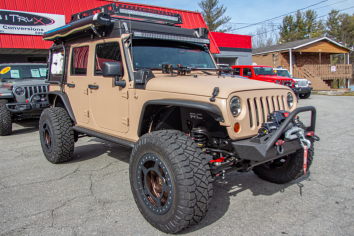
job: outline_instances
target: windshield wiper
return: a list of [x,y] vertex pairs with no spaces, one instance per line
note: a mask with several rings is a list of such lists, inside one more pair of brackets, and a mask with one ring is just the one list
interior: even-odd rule
[[208,75],[212,75],[212,73],[205,71],[201,71],[204,73]]

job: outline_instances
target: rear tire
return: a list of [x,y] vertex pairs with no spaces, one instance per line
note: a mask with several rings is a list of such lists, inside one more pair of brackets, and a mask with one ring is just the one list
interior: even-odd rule
[[129,172],[132,192],[136,203],[141,213],[148,222],[156,228],[166,233],[177,233],[185,228],[201,221],[206,214],[211,202],[213,192],[209,168],[204,156],[193,140],[182,132],[170,130],[163,130],[146,134],[139,139],[132,152],[130,159],[130,167]]
[[72,128],[72,122],[66,110],[60,107],[50,108],[44,110],[41,115],[39,125],[40,132],[39,132],[42,149],[45,156],[48,161],[54,164],[65,162],[71,160],[73,155],[74,149],[74,132]]
[[6,100],[1,99],[0,102],[0,136],[12,135],[12,122],[11,115],[10,111],[7,110],[6,105],[8,101]]
[[310,97],[311,93],[312,92],[309,92],[305,94],[299,94],[299,98],[304,99],[306,99]]

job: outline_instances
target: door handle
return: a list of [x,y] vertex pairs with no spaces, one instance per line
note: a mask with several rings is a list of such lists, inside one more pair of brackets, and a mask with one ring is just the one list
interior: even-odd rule
[[73,84],[67,83],[67,86],[70,87],[74,88],[75,86],[75,84]]
[[99,87],[99,85],[92,85],[90,84],[89,83],[88,88],[93,89],[98,89]]

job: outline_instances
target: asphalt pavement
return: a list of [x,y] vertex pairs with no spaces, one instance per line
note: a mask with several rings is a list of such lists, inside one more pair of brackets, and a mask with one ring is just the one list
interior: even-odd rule
[[[76,144],[73,161],[57,165],[50,164],[43,155],[39,141],[38,120],[32,120],[15,123],[12,136],[0,137],[0,235],[164,235],[149,225],[142,216],[135,205],[130,188],[128,172],[128,163],[131,150],[97,138],[82,138]],[[317,122],[316,133],[322,140],[315,143],[315,158],[308,175],[288,184],[280,185],[269,183],[258,178],[253,172],[243,173],[233,173],[227,176],[225,180],[217,179],[214,183],[213,203],[206,217],[198,224],[181,232],[188,235],[353,235],[354,227],[354,97],[340,97],[312,95],[308,100],[300,100],[300,106],[312,105],[317,108]],[[308,115],[299,116],[308,119]]]

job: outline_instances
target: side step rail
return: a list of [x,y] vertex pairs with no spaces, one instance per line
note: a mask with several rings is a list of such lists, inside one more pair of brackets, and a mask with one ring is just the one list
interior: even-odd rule
[[133,148],[135,143],[130,141],[129,141],[119,138],[109,135],[88,129],[82,127],[74,126],[73,125],[73,130],[80,133],[86,134],[89,136],[97,137],[98,138],[108,141],[124,146],[128,147]]

